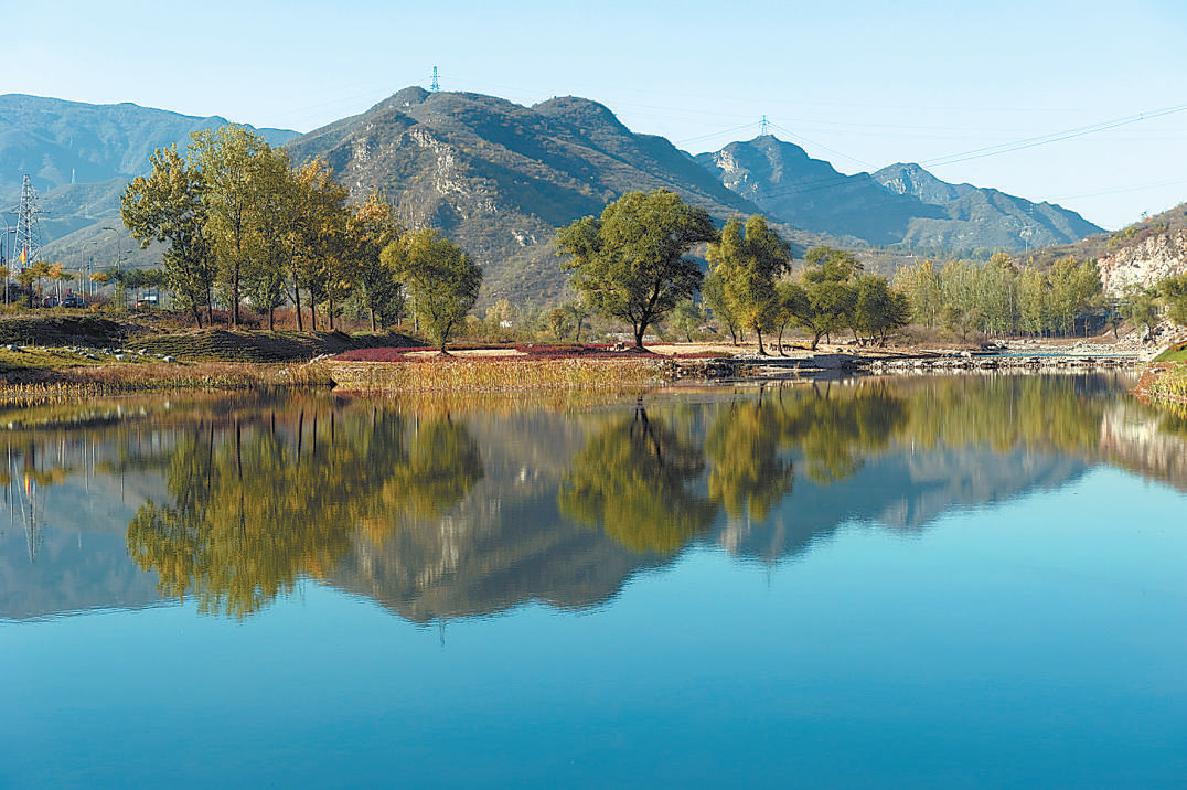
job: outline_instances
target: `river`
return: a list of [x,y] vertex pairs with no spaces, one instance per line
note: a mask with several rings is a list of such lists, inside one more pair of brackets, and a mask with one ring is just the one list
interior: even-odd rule
[[319,396],[177,396],[44,406],[0,413],[0,670],[6,682],[0,749],[0,786],[159,785],[655,786],[1177,786],[1187,774],[1187,419],[1135,402],[1128,373],[1052,375],[946,375],[663,389],[640,394],[366,400]]

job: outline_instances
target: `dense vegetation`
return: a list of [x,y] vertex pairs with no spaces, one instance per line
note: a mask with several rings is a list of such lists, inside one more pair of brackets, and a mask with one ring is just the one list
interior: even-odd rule
[[126,225],[144,246],[154,241],[167,245],[163,256],[165,277],[177,303],[201,326],[204,318],[213,325],[216,300],[229,308],[231,326],[238,326],[244,301],[267,316],[270,330],[276,308],[293,303],[299,330],[304,330],[304,307],[308,308],[310,329],[317,331],[320,311],[332,330],[345,305],[352,301],[369,313],[372,329],[401,319],[410,292],[412,312],[444,349],[452,330],[474,303],[482,272],[456,246],[428,231],[406,231],[397,223],[391,206],[375,193],[356,205],[347,205],[347,190],[335,182],[326,163],[316,159],[292,169],[287,155],[244,126],[196,132],[186,156],[174,146],[153,152],[150,175],[133,179],[124,195],[121,212]]
[[1061,259],[1047,270],[1017,267],[1009,256],[998,253],[985,265],[957,259],[940,266],[928,260],[899,270],[895,283],[909,299],[913,320],[927,328],[941,327],[960,336],[976,333],[1001,336],[1075,334],[1078,321],[1085,312],[1101,304],[1101,279],[1095,263],[1069,257]]

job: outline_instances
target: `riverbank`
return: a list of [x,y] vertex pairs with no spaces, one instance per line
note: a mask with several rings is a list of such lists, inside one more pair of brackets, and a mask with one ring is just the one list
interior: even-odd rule
[[1143,373],[1134,392],[1144,400],[1151,403],[1187,406],[1187,362],[1167,362],[1151,364]]
[[[457,343],[446,356],[406,335],[392,332],[310,333],[217,329],[197,330],[96,317],[49,317],[0,320],[0,369],[0,402],[17,403],[143,392],[185,390],[320,389],[352,394],[521,391],[574,389],[627,390],[673,383],[812,377],[821,375],[951,373],[974,371],[1087,371],[1138,366],[1143,356],[1128,343],[1110,338],[1060,341],[1012,341],[987,353],[978,346],[927,348],[908,346],[881,348],[848,343],[822,344],[815,352],[801,342],[786,343],[780,353],[757,354],[756,346],[723,342],[655,343],[643,354],[616,344],[538,343]],[[40,343],[17,343],[12,338],[32,335]]]

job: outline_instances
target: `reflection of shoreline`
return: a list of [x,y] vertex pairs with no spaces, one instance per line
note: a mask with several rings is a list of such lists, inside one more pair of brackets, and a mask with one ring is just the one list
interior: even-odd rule
[[805,553],[849,523],[919,531],[953,509],[980,506],[1066,485],[1101,460],[1187,490],[1186,436],[1123,394],[1126,384],[1115,375],[1076,377],[934,377],[895,380],[864,378],[812,384],[698,388],[687,395],[668,389],[643,399],[552,409],[470,409],[324,398],[281,402],[244,398],[191,412],[175,408],[75,431],[49,427],[9,433],[17,445],[33,441],[51,520],[35,567],[11,533],[0,544],[0,617],[48,616],[57,612],[144,606],[183,594],[207,611],[249,617],[308,577],[368,597],[412,622],[485,615],[533,602],[572,611],[613,600],[634,573],[670,563],[688,545],[718,545],[734,556],[770,563]]
[[1121,400],[1105,411],[1101,426],[1100,450],[1102,458],[1109,463],[1172,486],[1178,490],[1187,492],[1187,433],[1170,433],[1164,423],[1175,419],[1173,415],[1164,414],[1151,407],[1145,407],[1133,400]]

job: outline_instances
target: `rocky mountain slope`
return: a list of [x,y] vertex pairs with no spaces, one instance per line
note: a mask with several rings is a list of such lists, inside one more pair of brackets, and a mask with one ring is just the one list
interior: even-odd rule
[[1165,278],[1187,273],[1187,203],[1129,226],[1102,239],[1092,240],[1106,292],[1119,297],[1131,285],[1153,285]]
[[697,155],[697,161],[716,175],[724,185],[755,203],[770,215],[795,226],[876,245],[959,254],[975,254],[1073,242],[1103,230],[1075,213],[1049,203],[1037,204],[996,190],[944,182],[916,164],[895,164],[874,173],[841,174],[828,162],[811,158],[800,146],[766,135],[748,141],[731,143],[719,151]]
[[944,213],[939,208],[922,204],[916,198],[892,193],[868,174],[847,175],[837,172],[830,163],[812,158],[798,146],[767,135],[744,142],[733,142],[716,152],[697,154],[696,161],[719,178],[726,187],[759,206],[764,211],[790,225],[877,245],[896,244],[903,239],[913,218],[922,214],[939,217]]
[[1047,202],[1037,203],[990,188],[979,188],[967,183],[953,184],[941,180],[915,163],[896,163],[873,173],[872,178],[893,193],[916,198],[923,204],[940,208],[942,216],[917,216],[910,223],[902,243],[912,248],[957,251],[996,250],[1018,250],[1075,241],[1103,232],[1103,228],[1086,220],[1078,213]]
[[356,199],[378,189],[397,205],[401,218],[410,225],[430,223],[441,228],[484,264],[487,295],[542,301],[555,297],[563,285],[552,246],[554,229],[579,217],[600,212],[604,205],[629,190],[672,189],[719,217],[759,210],[753,204],[729,190],[666,139],[631,133],[606,107],[585,99],[564,96],[527,108],[496,97],[459,93],[430,93],[415,87],[403,90],[364,113],[307,134],[288,145],[296,163],[318,155],[326,158]]

